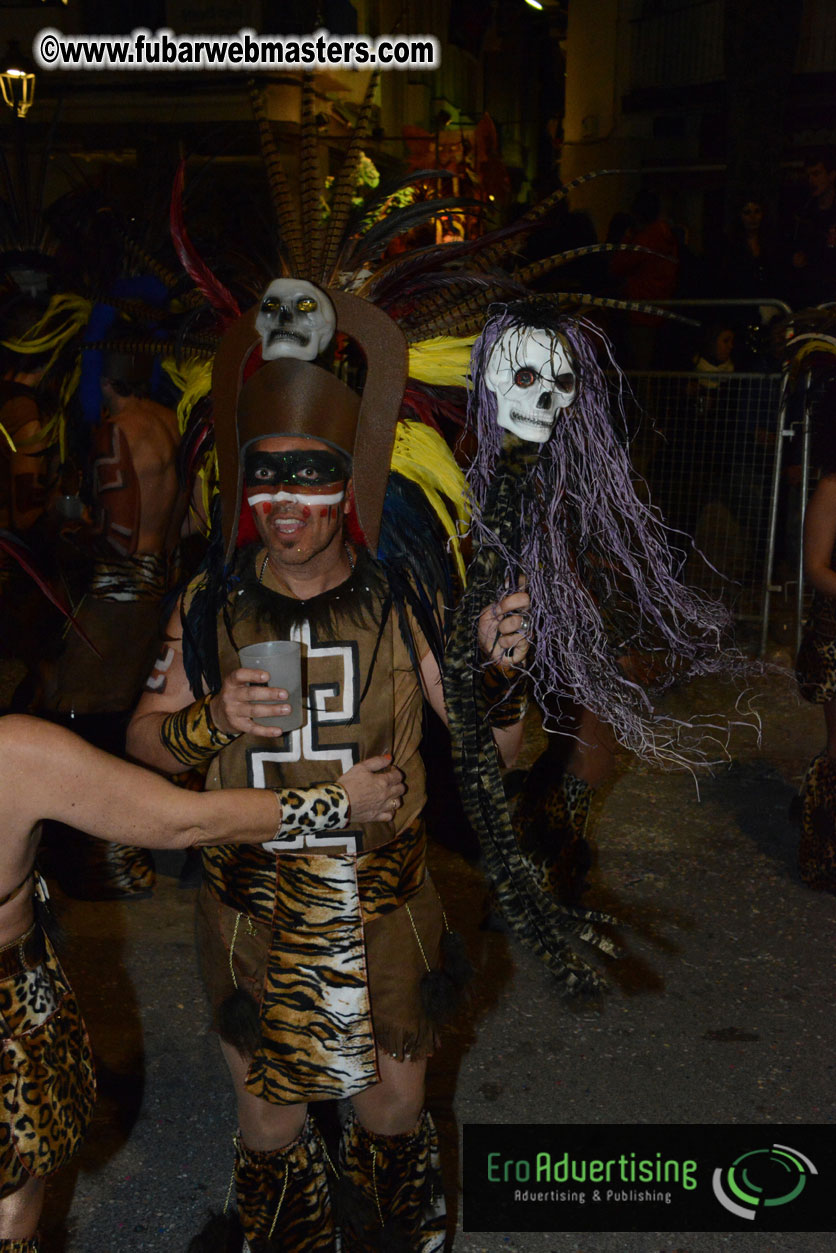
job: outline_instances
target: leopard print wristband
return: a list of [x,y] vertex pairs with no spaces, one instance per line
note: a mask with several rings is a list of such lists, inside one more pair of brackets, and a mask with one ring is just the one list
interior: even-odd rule
[[281,807],[281,820],[274,838],[309,831],[342,830],[348,826],[350,819],[350,803],[348,794],[343,785],[327,783],[303,788],[273,788]]
[[487,705],[487,720],[492,727],[507,728],[515,725],[522,720],[527,710],[529,697],[529,682],[527,676],[519,672],[507,676],[498,665],[490,665],[483,672],[483,689]]
[[209,704],[212,696],[208,695],[190,705],[167,716],[160,727],[160,741],[180,763],[191,766],[204,763],[237,738],[239,733],[226,733],[219,729],[213,720]]

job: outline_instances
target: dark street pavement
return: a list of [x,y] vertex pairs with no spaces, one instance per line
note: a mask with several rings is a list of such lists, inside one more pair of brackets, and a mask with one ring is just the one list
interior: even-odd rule
[[[485,896],[480,871],[456,853],[436,845],[431,863],[452,923],[465,932],[479,971],[472,1005],[430,1064],[430,1099],[447,1153],[449,1205],[459,1211],[459,1129],[467,1122],[597,1123],[833,1123],[835,1107],[833,1038],[835,899],[803,887],[795,869],[796,834],[786,814],[807,762],[822,742],[821,712],[800,703],[788,681],[775,676],[756,682],[755,697],[764,724],[761,746],[748,730],[734,733],[733,765],[696,785],[688,774],[660,774],[624,756],[617,776],[595,801],[592,830],[598,858],[589,902],[617,914],[628,956],[607,966],[612,992],[599,1004],[566,1004],[540,962],[503,933],[479,930]],[[192,949],[193,891],[177,890],[177,858],[165,857],[155,898],[130,904],[66,902],[63,919],[71,938],[66,964],[79,995],[99,1062],[101,1096],[89,1141],[74,1165],[52,1182],[47,1197],[44,1253],[182,1253],[210,1205],[222,1206],[230,1179],[233,1110],[216,1044],[208,1033]],[[455,1253],[712,1253],[716,1250],[809,1253],[833,1249],[831,1234],[463,1234],[459,1212]],[[674,695],[682,709],[732,710],[733,693],[715,684]]]

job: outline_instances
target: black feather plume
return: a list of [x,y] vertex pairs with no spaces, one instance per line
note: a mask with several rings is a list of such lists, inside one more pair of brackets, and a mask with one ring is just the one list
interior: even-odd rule
[[187,1253],[241,1253],[244,1241],[244,1233],[236,1212],[218,1213],[210,1212],[210,1216],[202,1229],[189,1243]]
[[446,536],[420,488],[399,473],[390,473],[383,511],[377,558],[385,570],[411,661],[418,670],[418,660],[407,624],[406,609],[410,610],[438,662],[442,667],[447,623],[446,607],[453,603],[453,577],[446,549]]
[[221,1039],[237,1048],[243,1055],[252,1056],[262,1044],[259,1009],[255,999],[247,992],[239,987],[222,1001],[217,1010],[215,1025]]

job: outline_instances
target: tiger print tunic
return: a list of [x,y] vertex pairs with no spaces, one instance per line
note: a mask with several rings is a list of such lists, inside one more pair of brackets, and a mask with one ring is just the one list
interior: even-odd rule
[[[393,612],[389,612],[384,592],[361,622],[349,602],[342,611],[336,592],[330,628],[324,631],[314,610],[289,631],[302,645],[306,711],[303,726],[278,741],[243,735],[218,753],[208,771],[207,787],[303,787],[333,781],[362,759],[391,751],[408,787],[396,824],[371,823],[341,831],[286,837],[262,846],[231,846],[203,850],[206,881],[199,907],[198,933],[205,975],[214,1007],[240,983],[252,991],[260,1005],[262,1041],[252,1060],[245,1085],[255,1095],[279,1104],[354,1095],[378,1080],[377,1048],[399,1057],[427,1055],[435,1045],[435,1033],[421,1009],[419,986],[428,964],[437,964],[442,928],[440,903],[425,870],[425,833],[421,819],[426,783],[420,753],[422,696]],[[271,637],[269,625],[248,614],[247,596],[239,592],[232,596],[218,622],[221,675],[239,667],[238,648]]]

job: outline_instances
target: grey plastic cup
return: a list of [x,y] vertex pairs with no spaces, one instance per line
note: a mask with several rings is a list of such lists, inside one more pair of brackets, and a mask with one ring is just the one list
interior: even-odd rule
[[298,641],[274,640],[245,646],[238,651],[242,668],[263,670],[269,673],[269,687],[286,689],[292,713],[285,716],[254,717],[254,721],[260,725],[278,727],[287,732],[302,727],[303,719],[301,684],[301,646]]

